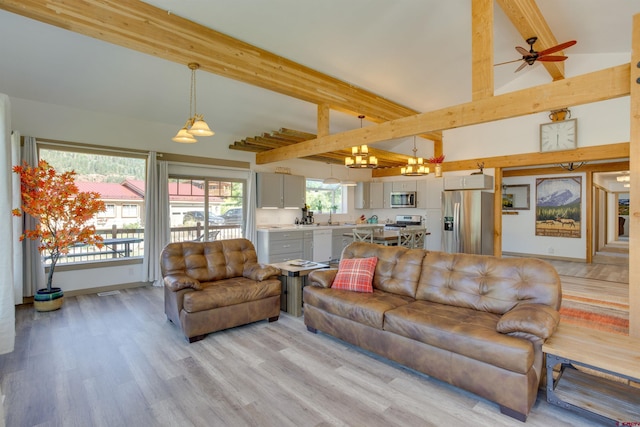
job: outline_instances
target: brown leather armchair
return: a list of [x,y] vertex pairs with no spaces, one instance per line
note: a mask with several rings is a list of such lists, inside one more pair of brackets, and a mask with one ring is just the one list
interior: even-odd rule
[[195,342],[205,337],[208,333],[265,319],[275,321],[279,318],[280,306],[281,283],[278,278],[280,270],[272,266],[259,264],[253,244],[248,239],[233,239],[209,242],[179,242],[167,244],[161,255],[161,270],[164,281],[165,313],[170,321],[181,327],[188,342]]

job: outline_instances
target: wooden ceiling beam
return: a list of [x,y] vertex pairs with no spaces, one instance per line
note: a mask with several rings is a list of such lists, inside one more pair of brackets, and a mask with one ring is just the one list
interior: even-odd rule
[[[623,159],[629,157],[630,146],[628,142],[614,144],[584,147],[573,150],[541,153],[537,152],[513,155],[489,157],[476,159],[447,162],[442,163],[443,172],[479,170],[478,163],[483,164],[484,169],[495,168],[502,168],[503,176],[511,176],[506,168],[517,168],[575,162],[574,163],[594,161]],[[379,177],[396,176],[400,174],[400,168],[375,170],[372,176]],[[539,173],[540,169],[532,169]]]
[[471,41],[472,47],[472,100],[476,100],[492,96],[494,95],[494,49],[493,28],[494,4],[493,0],[472,0],[472,37]]
[[[538,39],[534,47],[537,52],[559,44],[534,0],[497,0],[498,4],[513,24],[522,37],[524,41],[531,37],[536,36]],[[559,80],[564,78],[564,62],[541,62],[551,76],[553,80]],[[562,50],[556,55],[563,55]]]
[[[332,109],[354,115],[364,114],[371,120],[378,123],[414,115],[417,111],[360,88],[326,75],[297,63],[140,1],[101,0],[68,1],[50,0],[0,0],[0,8],[10,12],[94,38],[185,65],[192,62],[200,63],[200,70],[216,74],[319,105],[327,105]],[[442,132],[433,132],[424,136],[434,140],[442,139]]]
[[435,130],[443,130],[484,123],[605,100],[629,95],[630,87],[630,64],[625,64],[598,71],[512,92],[391,121],[303,142],[290,147],[276,149],[256,155],[256,164],[263,164],[311,155],[328,151],[333,151],[364,143],[368,144],[415,135]]

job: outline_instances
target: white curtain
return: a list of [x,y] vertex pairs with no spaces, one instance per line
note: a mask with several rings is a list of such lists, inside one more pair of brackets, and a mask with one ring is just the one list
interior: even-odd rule
[[256,210],[256,173],[252,171],[249,171],[247,181],[247,195],[246,210],[247,212],[244,233],[244,237],[250,240],[255,246],[257,243],[256,216],[255,214]]
[[0,354],[8,353],[13,351],[15,342],[15,321],[14,280],[14,263],[13,254],[15,245],[13,243],[17,238],[13,232],[13,224],[11,211],[14,207],[12,197],[11,141],[10,101],[7,95],[0,93],[0,187],[8,190],[0,192],[0,236],[6,242],[0,246]]
[[150,152],[147,164],[147,172],[145,198],[145,224],[143,270],[143,281],[153,282],[154,286],[163,286],[160,269],[160,255],[163,248],[170,240],[170,220],[168,186],[168,166],[166,161],[157,161],[157,152]]
[[[34,296],[37,290],[45,287],[46,281],[43,260],[38,248],[38,241],[26,239],[22,242],[23,254],[23,296]],[[36,166],[38,162],[36,139],[35,137],[24,136],[24,145],[22,151],[22,160],[19,162],[25,161],[32,166]],[[23,222],[24,229],[34,229],[36,224],[36,219],[28,215],[23,215]]]
[[[23,226],[23,217],[18,217],[14,216],[12,225],[13,233],[13,238],[10,243],[13,247],[13,285],[15,306],[23,302],[24,289],[23,268],[23,247],[17,238],[22,234]],[[11,165],[17,165],[21,163],[20,144],[20,133],[14,130],[11,135]],[[12,172],[12,206],[17,209],[21,204],[20,177],[16,174]]]

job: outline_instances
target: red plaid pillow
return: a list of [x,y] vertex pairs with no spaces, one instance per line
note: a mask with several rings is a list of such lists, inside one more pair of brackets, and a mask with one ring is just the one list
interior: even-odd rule
[[331,287],[335,289],[349,290],[349,291],[373,293],[372,283],[376,265],[378,260],[377,257],[371,257],[369,258],[342,259],[339,264],[338,272]]

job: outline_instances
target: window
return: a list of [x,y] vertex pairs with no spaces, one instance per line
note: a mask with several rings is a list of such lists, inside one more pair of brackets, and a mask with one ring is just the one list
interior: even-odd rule
[[327,213],[331,212],[336,213],[343,213],[345,212],[343,200],[343,187],[339,184],[323,184],[323,180],[307,178],[306,181],[306,200],[307,204],[311,210],[317,213]]
[[245,181],[230,179],[170,176],[168,183],[171,220],[171,241],[208,241],[243,237],[245,190]]
[[[93,221],[97,233],[103,237],[105,244],[102,248],[91,246],[79,246],[72,248],[69,254],[60,258],[59,263],[66,264],[100,261],[110,261],[143,256],[144,222],[144,201],[146,166],[146,155],[131,153],[115,153],[90,149],[79,145],[61,145],[38,141],[39,158],[45,160],[59,172],[72,170],[76,172],[76,183],[81,191],[94,191],[100,193],[106,206],[106,211],[96,215]],[[46,264],[50,261],[45,259]]]
[[125,218],[138,218],[138,206],[133,204],[124,204],[122,207],[122,217]]

